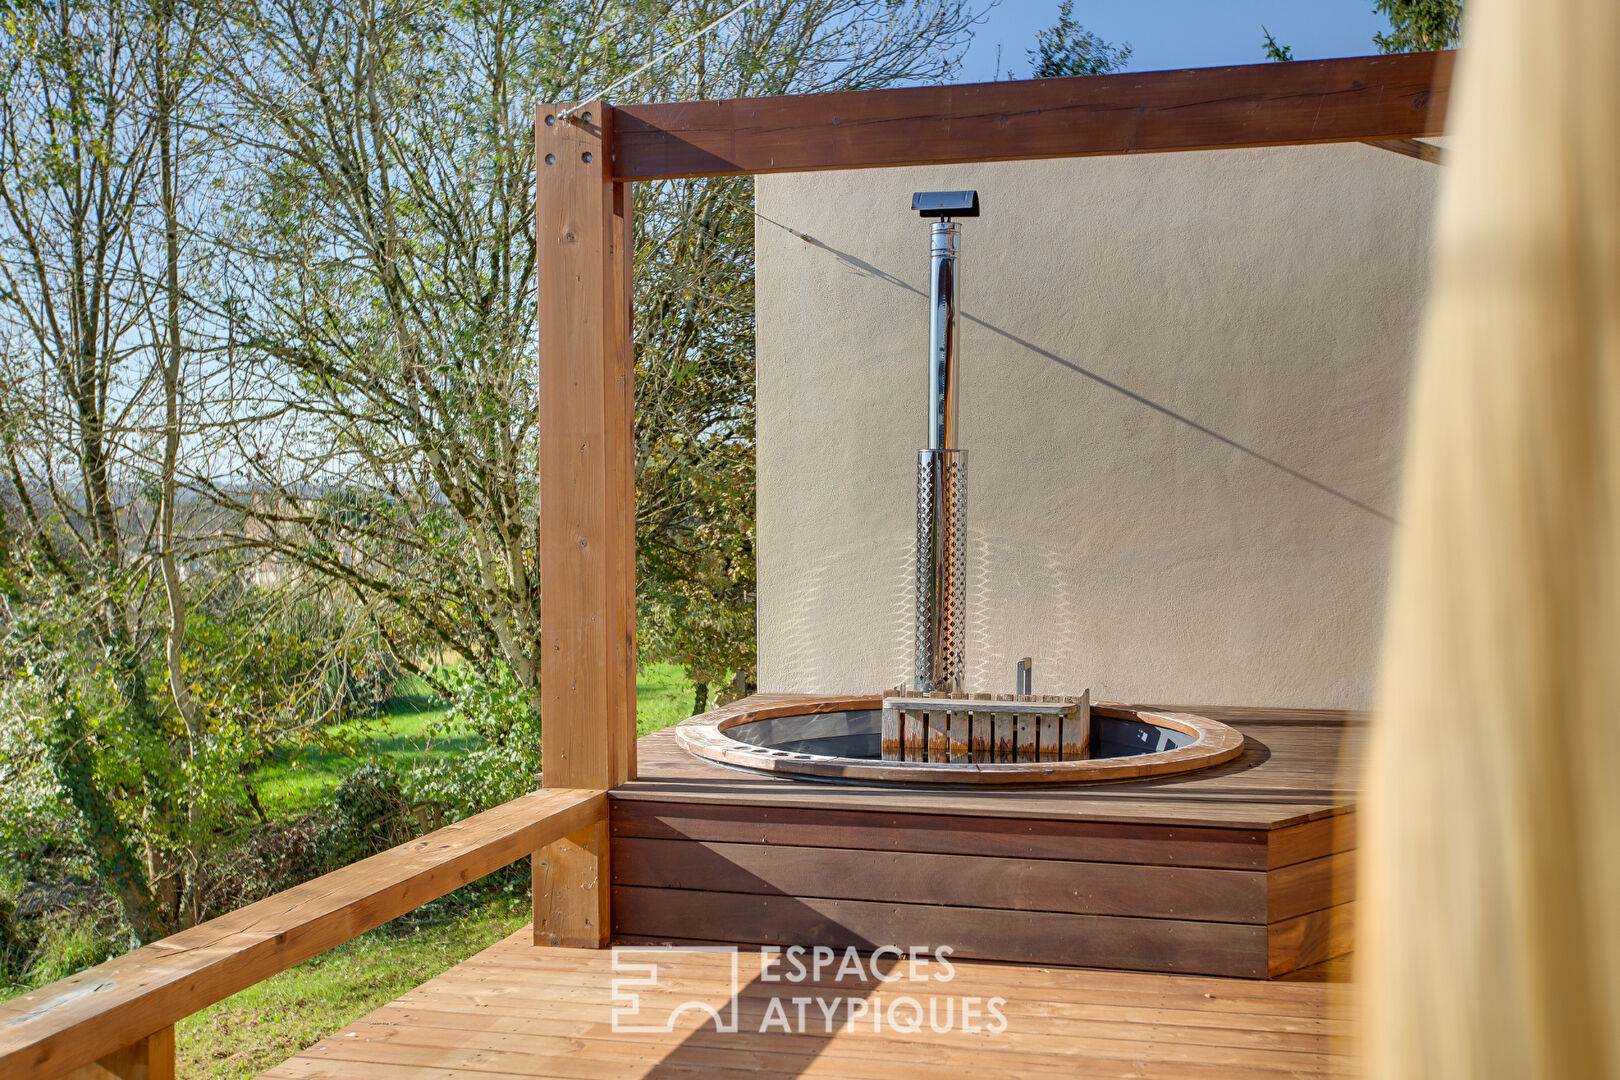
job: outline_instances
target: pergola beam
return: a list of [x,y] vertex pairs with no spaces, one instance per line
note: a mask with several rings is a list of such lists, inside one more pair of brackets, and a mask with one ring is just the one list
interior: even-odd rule
[[749,174],[1421,138],[1442,133],[1455,53],[1438,52],[1173,71],[760,98],[616,106],[611,171],[617,180]]
[[[634,481],[630,182],[634,180],[1340,142],[1410,140],[1441,133],[1454,56],[1438,53],[1125,75],[769,98],[613,107],[599,100],[567,111],[553,104],[536,109],[536,214],[539,362],[539,564],[542,593],[543,784],[547,787],[612,789],[635,775]],[[601,946],[608,937],[608,836],[601,825],[551,844],[536,861],[536,933],[551,943]]]

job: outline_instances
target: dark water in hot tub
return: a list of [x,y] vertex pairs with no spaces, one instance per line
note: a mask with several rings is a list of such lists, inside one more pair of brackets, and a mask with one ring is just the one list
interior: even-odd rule
[[[791,752],[828,756],[877,760],[881,758],[881,710],[855,710],[801,715],[759,720],[726,729],[725,734],[740,742]],[[1190,744],[1195,736],[1138,721],[1091,715],[1091,755],[1092,759],[1125,757],[1167,750]]]

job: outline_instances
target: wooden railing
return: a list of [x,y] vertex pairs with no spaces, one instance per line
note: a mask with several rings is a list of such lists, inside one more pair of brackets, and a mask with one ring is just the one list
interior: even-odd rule
[[[606,940],[605,911],[606,794],[600,790],[548,789],[528,795],[0,1004],[0,1078],[108,1077],[157,1079],[174,1076],[174,1024],[182,1018],[531,854],[535,857],[536,910],[551,889],[580,895],[544,905],[551,926],[536,925],[537,939],[550,943],[598,945]],[[558,910],[577,913],[568,927],[555,925]]]

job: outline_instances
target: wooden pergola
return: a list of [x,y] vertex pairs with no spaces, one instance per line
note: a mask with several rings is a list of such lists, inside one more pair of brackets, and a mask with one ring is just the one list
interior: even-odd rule
[[[544,785],[613,789],[635,777],[634,504],[631,183],[640,180],[1358,142],[1437,162],[1438,150],[1417,140],[1442,133],[1455,53],[1438,52],[1148,73],[750,99],[616,106],[604,101],[539,106],[536,111],[536,221],[539,298],[540,575],[544,601],[542,661]],[[600,945],[609,931],[605,878],[606,824],[553,845],[536,864],[536,937],[559,944]]]
[[[529,854],[533,854],[535,943],[600,947],[609,937],[608,795],[636,776],[631,184],[639,180],[1365,141],[1433,162],[1436,149],[1417,140],[1442,132],[1455,54],[1431,53],[1136,74],[759,99],[617,106],[601,101],[536,109],[540,477],[540,571],[545,602],[542,657],[544,789],[0,1005],[0,1075],[172,1078],[174,1022]],[[1323,1006],[1304,986],[1281,984],[1265,993],[1314,1023]],[[1099,979],[1091,972],[1086,991],[1111,1000],[1128,984],[1157,996],[1160,975]],[[518,941],[490,950],[491,962],[533,974]],[[1197,1003],[1222,988],[1215,982],[1179,988]],[[335,1075],[372,1075],[334,1060]],[[575,992],[563,986],[557,1008]]]

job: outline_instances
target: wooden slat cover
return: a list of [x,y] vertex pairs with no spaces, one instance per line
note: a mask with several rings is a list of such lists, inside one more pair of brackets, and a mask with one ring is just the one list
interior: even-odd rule
[[[614,966],[608,953],[532,948],[525,929],[266,1073],[267,1080],[486,1077],[701,1077],[798,1076],[864,1080],[961,1080],[962,1075],[1081,1078],[1138,1076],[1211,1080],[1331,1075],[1344,1064],[1333,1043],[1348,1030],[1333,1014],[1344,1003],[1345,987],[1323,984],[1238,982],[1214,978],[1049,968],[956,960],[954,977],[928,994],[1003,998],[1008,1030],[998,1035],[885,1029],[877,1034],[866,1024],[798,1032],[759,1031],[771,996],[805,995],[874,1001],[891,990],[870,980],[824,978],[794,989],[757,980],[757,958],[744,953],[737,1002],[739,1033],[718,1033],[705,1015],[687,1012],[666,1032],[614,1032],[612,1022]],[[659,958],[660,989],[647,994],[649,1008],[696,999],[724,1009],[733,1001],[730,954],[673,952]]]
[[228,996],[484,876],[598,820],[608,811],[602,791],[559,789],[530,794],[430,834],[0,1004],[0,1076],[53,1077],[118,1050]]
[[984,917],[1017,920],[1025,910],[1224,922],[1262,923],[1303,913],[1299,900],[1316,895],[1317,879],[1311,875],[1280,891],[1288,905],[1285,917],[1269,914],[1267,876],[1262,872],[919,853],[879,852],[825,848],[684,841],[620,837],[613,846],[613,883],[621,885],[820,898],[837,898],[1001,910]]
[[1454,53],[1421,53],[1117,75],[878,90],[801,96],[619,106],[613,134],[615,178],[635,180],[683,176],[747,174],[1411,138],[1439,135],[1443,131]]

